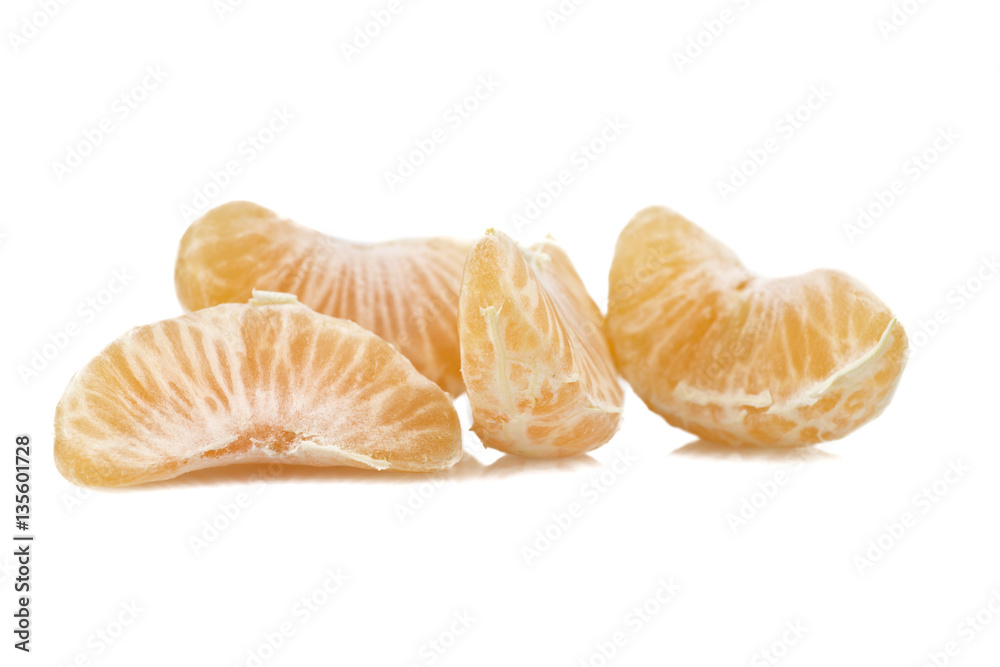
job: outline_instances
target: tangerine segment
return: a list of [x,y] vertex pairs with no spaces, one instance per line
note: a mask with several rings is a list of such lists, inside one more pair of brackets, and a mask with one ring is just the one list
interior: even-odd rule
[[72,379],[55,411],[55,459],[58,470],[70,481],[87,486],[122,486],[172,478],[192,470],[236,463],[278,463],[422,471],[448,467],[461,457],[461,435],[458,417],[447,395],[386,342],[354,323],[321,315],[296,302],[294,296],[260,292],[250,304],[225,304],[134,329],[107,347]]
[[889,403],[907,358],[907,335],[885,304],[860,282],[838,271],[818,270],[795,277],[768,279],[751,274],[727,247],[678,214],[662,207],[641,210],[620,235],[610,273],[608,331],[618,368],[647,406],[672,424],[708,440],[735,445],[796,446],[840,438],[879,415]]
[[591,450],[609,440],[620,425],[623,394],[603,330],[603,317],[563,250],[548,241],[523,252],[508,236],[491,230],[473,246],[466,263],[459,303],[459,328],[463,374],[474,418],[473,430],[486,446],[525,456],[546,457],[568,456]]
[[457,303],[462,271],[470,243],[444,238],[407,239],[373,244],[354,243],[333,238],[284,218],[266,208],[249,202],[231,202],[212,209],[190,226],[181,241],[175,272],[176,290],[182,306],[190,311],[225,303],[245,303],[255,288],[296,294],[302,303],[324,314],[353,321],[397,346],[416,368],[454,396],[463,393],[457,333]]

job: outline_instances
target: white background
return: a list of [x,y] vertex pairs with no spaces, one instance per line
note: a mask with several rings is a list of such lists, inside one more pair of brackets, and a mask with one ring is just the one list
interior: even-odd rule
[[[1000,249],[996,207],[1000,6],[986,0],[926,3],[887,37],[878,26],[894,12],[890,0],[821,3],[790,0],[674,2],[592,0],[552,27],[549,2],[409,1],[350,63],[342,49],[386,2],[247,1],[222,17],[210,0],[165,3],[69,2],[44,22],[33,0],[11,0],[0,16],[0,138],[0,278],[4,287],[2,433],[8,455],[2,478],[11,485],[14,435],[27,432],[34,440],[33,653],[12,650],[12,548],[2,548],[4,665],[253,665],[252,650],[268,665],[764,665],[772,647],[782,665],[920,665],[955,641],[948,665],[993,665],[1000,651],[1000,613],[983,611],[980,632],[965,623],[1000,592],[997,310],[1000,286],[986,281],[971,300],[956,295]],[[247,468],[120,492],[81,492],[57,475],[51,456],[53,409],[72,374],[127,328],[181,314],[173,289],[174,250],[187,223],[180,210],[233,158],[241,172],[208,203],[247,198],[333,235],[366,240],[441,234],[474,237],[492,225],[529,242],[550,233],[562,242],[601,307],[615,238],[636,210],[655,203],[674,207],[731,245],[753,269],[775,276],[826,266],[849,271],[872,287],[902,319],[917,350],[885,415],[844,440],[799,455],[719,449],[671,427],[628,394],[624,427],[612,442],[580,461],[528,462],[489,453],[467,432],[465,461],[440,478],[332,471],[284,471],[268,483],[251,485]],[[394,192],[383,175],[438,126],[448,139]],[[510,218],[566,167],[574,181],[532,224],[516,229]],[[724,199],[717,185],[770,137],[779,147],[736,193]],[[906,191],[852,243],[844,228],[898,178]],[[570,160],[610,119],[628,126],[583,172]],[[443,119],[449,108],[474,92],[482,75],[500,85],[457,129]],[[106,117],[114,129],[61,180],[55,166]],[[276,107],[295,119],[249,161],[239,146],[266,125]],[[907,170],[944,127],[959,136],[915,181]],[[675,59],[726,8],[732,21],[685,67]],[[34,377],[22,378],[23,367],[70,323],[80,328]],[[241,513],[197,554],[190,542],[243,493]],[[831,95],[791,136],[778,125],[809,98],[815,86]],[[143,84],[147,66],[166,74],[122,119],[120,96]],[[337,567],[350,579],[334,594],[316,592]],[[287,621],[293,631],[276,652],[260,646]],[[545,529],[557,537],[535,559],[524,556]],[[551,524],[575,502],[583,511],[565,530]],[[669,603],[654,601],[662,579],[681,587]],[[120,294],[103,294],[116,270],[130,277]],[[731,523],[745,501],[760,506],[744,526]],[[626,641],[609,660],[599,650],[618,631]],[[929,336],[917,332],[938,310],[948,319]],[[897,539],[884,533],[907,512],[915,518]],[[475,619],[460,636],[449,635],[456,613]],[[115,623],[132,602],[142,609],[123,631]],[[86,299],[112,296],[100,313],[86,314]],[[398,514],[420,492],[428,497],[412,516]],[[328,598],[305,618],[299,600]],[[634,459],[622,473],[610,466],[625,451]],[[871,568],[858,562],[881,539]],[[934,503],[916,496],[938,482]],[[651,599],[645,622],[631,611]],[[943,482],[952,463],[968,470]],[[467,428],[468,402],[457,403]]]

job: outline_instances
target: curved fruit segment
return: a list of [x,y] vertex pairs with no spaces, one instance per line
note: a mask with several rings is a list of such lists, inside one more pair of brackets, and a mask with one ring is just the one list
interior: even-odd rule
[[620,425],[623,394],[603,330],[603,318],[564,252],[552,243],[541,243],[523,252],[508,236],[491,230],[471,249],[465,268],[459,304],[459,327],[463,373],[474,418],[473,430],[486,446],[526,456],[549,457],[569,456],[590,450],[608,441]]
[[182,238],[175,271],[176,290],[182,306],[190,311],[225,303],[245,303],[255,288],[296,294],[301,302],[320,313],[351,320],[397,346],[418,370],[454,396],[463,393],[456,324],[458,292],[469,243],[445,238],[408,239],[366,245],[335,239],[286,219],[263,207],[247,202],[231,202],[213,209],[192,224]]
[[618,368],[649,407],[672,424],[708,440],[736,445],[797,446],[840,438],[880,414],[890,400],[907,357],[907,335],[887,307],[865,285],[838,271],[820,270],[790,278],[764,279],[747,271],[730,249],[678,214],[664,208],[650,208],[640,212],[620,234],[610,274],[608,331]]
[[460,421],[447,395],[383,340],[353,323],[321,315],[296,302],[294,296],[259,292],[249,305],[226,304],[134,329],[107,347],[72,379],[55,411],[55,459],[58,470],[70,481],[89,486],[121,486],[172,478],[189,471],[235,463],[277,463],[423,471],[448,467],[461,457]]

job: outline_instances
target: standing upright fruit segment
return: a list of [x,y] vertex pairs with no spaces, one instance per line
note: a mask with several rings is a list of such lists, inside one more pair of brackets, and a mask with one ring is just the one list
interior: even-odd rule
[[297,303],[292,295],[258,293],[249,305],[225,304],[134,329],[115,341],[73,377],[57,407],[55,418],[55,460],[58,470],[70,481],[89,486],[122,486],[172,478],[189,471],[235,463],[276,463],[422,471],[444,468],[461,458],[461,434],[458,416],[446,394],[382,339],[351,322],[321,315]]
[[887,307],[865,286],[841,272],[820,270],[789,278],[765,279],[750,273],[727,247],[678,214],[662,207],[642,210],[620,234],[610,274],[607,328],[618,368],[647,405],[670,423],[708,440],[735,445],[796,446],[840,438],[879,415],[889,402],[907,358],[907,335]]
[[417,238],[370,244],[354,243],[329,237],[250,202],[231,202],[212,209],[189,227],[181,242],[175,272],[176,291],[183,308],[195,310],[224,303],[245,303],[254,289],[293,293],[306,305],[324,314],[353,321],[398,347],[414,366],[453,396],[463,393],[456,324],[458,292],[469,243],[445,238]]
[[603,330],[603,318],[563,250],[551,243],[541,243],[524,252],[508,236],[491,230],[474,245],[467,260],[460,295],[459,312],[462,370],[474,418],[473,429],[486,446],[526,456],[545,457],[569,456],[590,450],[608,441],[620,425],[623,394]]

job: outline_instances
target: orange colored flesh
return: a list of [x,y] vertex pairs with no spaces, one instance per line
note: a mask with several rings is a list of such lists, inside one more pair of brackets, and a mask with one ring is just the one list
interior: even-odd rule
[[879,415],[889,402],[906,361],[907,336],[884,303],[858,281],[838,271],[820,270],[793,277],[773,279],[760,278],[746,269],[732,251],[681,216],[665,208],[651,208],[640,212],[620,234],[610,274],[607,328],[618,368],[647,405],[670,423],[711,441],[736,445],[793,446],[838,439]]
[[459,327],[463,373],[474,418],[473,430],[486,446],[525,456],[548,457],[569,456],[590,450],[609,440],[620,425],[623,394],[603,330],[603,317],[564,252],[552,243],[542,243],[524,252],[505,234],[492,232],[474,244],[466,263],[459,303]]
[[382,339],[350,322],[321,315],[297,303],[252,305],[226,304],[137,328],[112,343],[73,378],[57,406],[55,418],[55,462],[61,474],[75,483],[92,486],[122,486],[172,478],[188,471],[234,463],[277,463],[423,471],[448,467],[462,456],[459,418],[446,394]]
[[192,224],[182,238],[174,276],[178,297],[185,310],[196,310],[225,303],[246,303],[254,289],[296,294],[300,302],[321,313],[353,321],[397,346],[418,370],[454,396],[463,393],[456,323],[458,292],[469,243],[445,238],[408,239],[376,244],[353,243],[336,239],[298,224],[254,203],[233,201],[213,209]]

